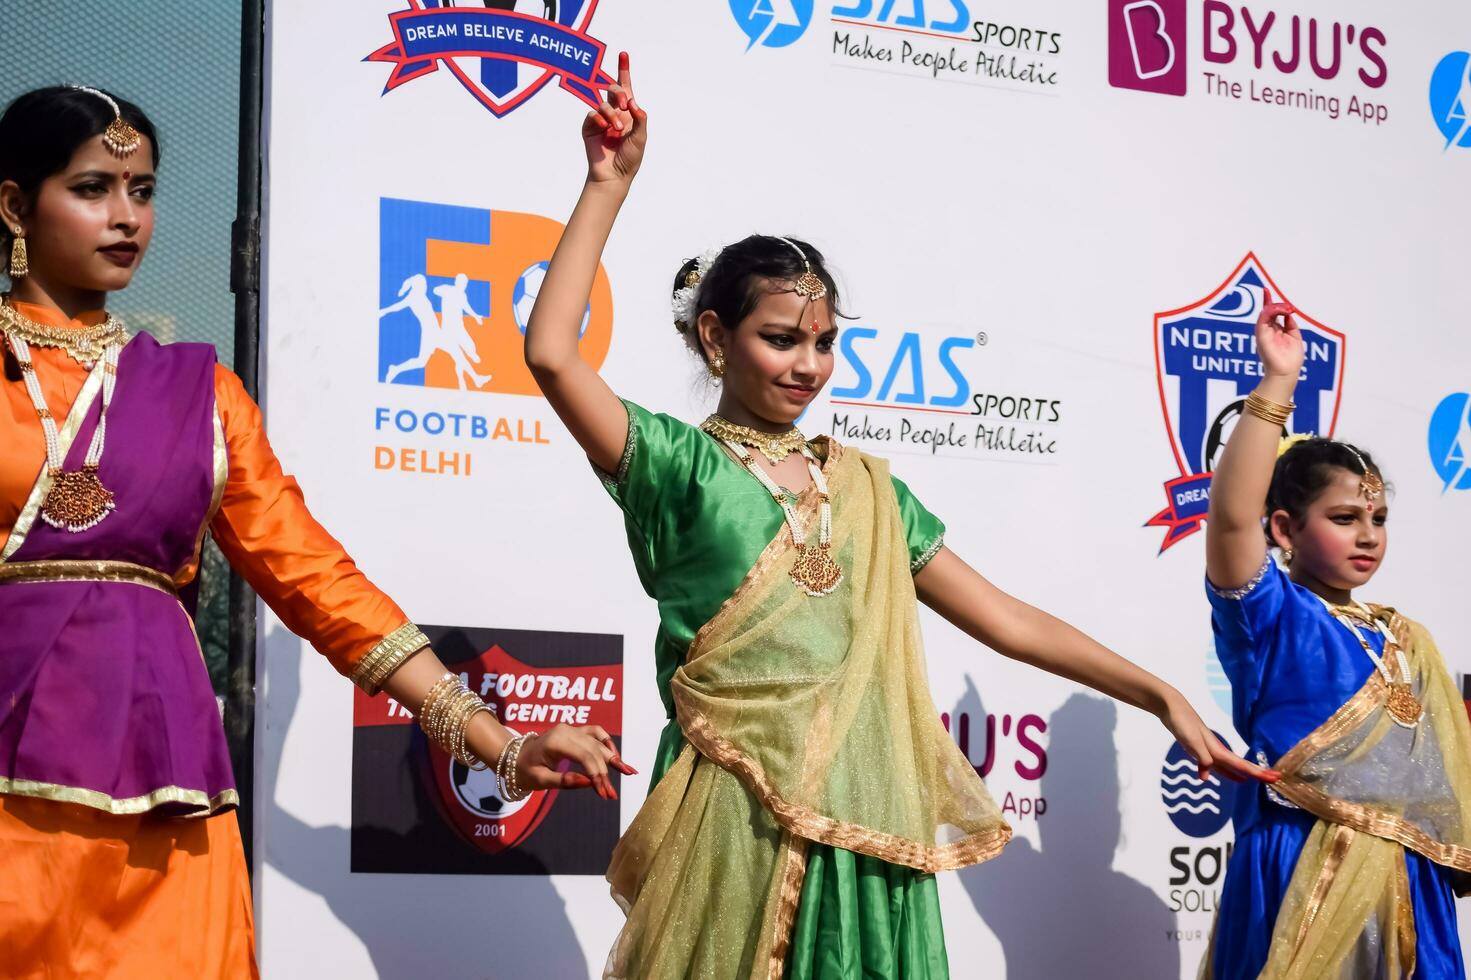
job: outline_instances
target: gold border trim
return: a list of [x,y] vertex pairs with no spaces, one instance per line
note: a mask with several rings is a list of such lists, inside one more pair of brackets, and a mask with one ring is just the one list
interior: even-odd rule
[[[1471,872],[1471,848],[1440,842],[1401,817],[1377,813],[1367,806],[1336,799],[1307,783],[1294,781],[1297,771],[1314,755],[1327,745],[1365,722],[1374,712],[1383,710],[1388,694],[1388,684],[1376,670],[1357,693],[1326,721],[1285,754],[1276,767],[1283,778],[1272,787],[1282,796],[1321,819],[1397,843],[1441,865]],[[1430,723],[1427,717],[1420,724]]]
[[790,803],[775,792],[763,771],[754,761],[717,734],[703,717],[689,712],[681,702],[676,688],[676,701],[687,740],[703,755],[738,777],[787,832],[807,839],[931,873],[962,868],[981,863],[998,855],[1012,837],[1012,829],[1003,822],[995,829],[946,844],[930,846],[911,839],[868,829],[819,814],[811,808]]
[[[52,486],[53,480],[48,471],[47,464],[43,461],[40,472],[0,554],[0,562],[6,562],[22,547]],[[67,457],[87,414],[101,391],[105,361],[99,360],[80,390],[58,435],[58,445],[62,459]]]
[[1265,556],[1262,564],[1252,578],[1244,584],[1236,588],[1224,589],[1217,586],[1207,577],[1206,582],[1209,591],[1217,597],[1230,600],[1239,600],[1243,599],[1257,588],[1269,572],[1274,562],[1269,551]]
[[1354,839],[1356,831],[1341,824],[1334,824],[1331,831],[1332,838],[1329,844],[1329,852],[1321,868],[1300,923],[1293,955],[1302,950],[1312,924],[1315,920]]
[[227,807],[239,807],[239,795],[233,787],[210,798],[204,791],[172,786],[165,786],[143,795],[119,799],[98,791],[44,782],[0,776],[0,794],[14,795],[85,806],[115,815],[135,815],[145,813],[159,806],[174,803],[196,807],[195,811],[179,815],[182,819],[211,816]]
[[806,875],[809,846],[807,839],[784,832],[781,844],[782,882],[772,922],[772,938],[767,973],[768,980],[782,980]]
[[176,595],[173,579],[163,573],[148,567],[120,561],[57,559],[32,561],[0,563],[0,584],[22,582],[114,582],[148,587],[172,596]]
[[944,547],[945,531],[942,529],[933,542],[917,557],[910,564],[911,576],[919,573],[938,553]]
[[637,426],[632,405],[625,399],[620,399],[627,415],[627,431],[624,449],[615,472],[611,473],[604,470],[594,462],[588,460],[602,483],[611,490],[619,489],[624,485],[636,449],[637,439]]
[[221,505],[228,480],[228,449],[221,415],[217,404],[212,413],[213,438],[212,443],[212,473],[213,485],[211,502],[198,530],[190,558],[174,575],[174,581],[181,587],[191,581],[198,572],[202,561],[201,551],[204,538]]
[[367,652],[355,665],[350,675],[352,682],[370,695],[377,695],[388,677],[412,655],[430,644],[429,639],[418,626],[410,622],[403,625],[386,636]]

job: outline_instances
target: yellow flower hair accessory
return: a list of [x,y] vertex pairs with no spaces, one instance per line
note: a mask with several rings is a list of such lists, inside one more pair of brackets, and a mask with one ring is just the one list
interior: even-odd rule
[[1314,437],[1312,433],[1297,433],[1280,439],[1277,454],[1278,459],[1295,445],[1299,443],[1310,439]]

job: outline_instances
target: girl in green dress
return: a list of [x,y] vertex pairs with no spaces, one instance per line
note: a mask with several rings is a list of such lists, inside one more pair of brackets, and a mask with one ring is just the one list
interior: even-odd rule
[[578,353],[579,330],[603,248],[644,153],[648,117],[633,97],[625,54],[616,86],[582,127],[589,165],[587,182],[550,265],[526,334],[525,358],[547,398],[591,459],[625,516],[629,543],[643,586],[658,603],[657,678],[670,720],[661,738],[651,794],[615,851],[608,877],[628,919],[607,962],[608,977],[943,978],[948,972],[933,872],[981,862],[999,853],[1011,834],[970,763],[944,731],[926,685],[916,598],[991,648],[1154,713],[1201,765],[1231,778],[1272,776],[1229,753],[1176,690],[1066,624],[998,590],[943,545],[944,527],[879,460],[825,438],[808,441],[792,425],[832,374],[839,292],[819,253],[806,243],[758,235],[686,263],[675,281],[676,325],[722,386],[718,412],[698,428],[619,399]]

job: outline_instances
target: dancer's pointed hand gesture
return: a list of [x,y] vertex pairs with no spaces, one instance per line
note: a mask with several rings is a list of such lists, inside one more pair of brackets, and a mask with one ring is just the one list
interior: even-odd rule
[[638,104],[633,94],[628,53],[619,54],[618,80],[609,86],[605,101],[585,118],[582,130],[589,166],[588,181],[594,183],[615,181],[630,183],[642,162],[647,137],[647,114]]
[[[600,726],[592,725],[575,727],[559,723],[543,734],[529,738],[517,760],[518,778],[523,786],[535,789],[566,789],[592,787],[603,799],[618,799],[609,777],[608,768],[616,768],[625,775],[635,775],[637,771],[622,760],[610,735]],[[567,765],[577,766],[582,772],[572,771]]]
[[1259,355],[1268,376],[1286,377],[1296,381],[1305,359],[1305,345],[1293,314],[1297,311],[1290,303],[1272,303],[1270,291],[1263,289],[1263,307],[1256,322],[1256,342]]

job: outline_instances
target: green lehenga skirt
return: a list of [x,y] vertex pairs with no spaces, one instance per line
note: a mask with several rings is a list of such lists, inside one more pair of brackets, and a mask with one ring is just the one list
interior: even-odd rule
[[827,845],[813,845],[809,852],[807,870],[787,963],[787,980],[868,980],[881,977],[908,980],[940,980],[949,976],[935,876]]
[[[787,961],[786,980],[947,980],[949,973],[935,876],[828,845],[812,844],[808,853],[807,867]],[[677,726],[671,724],[661,743],[650,787],[657,784],[678,756],[684,744]]]

